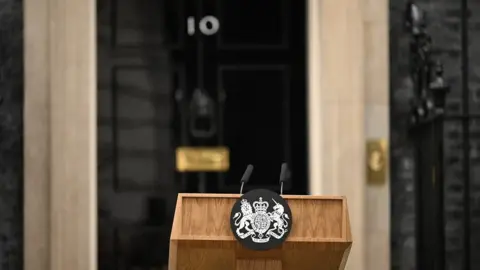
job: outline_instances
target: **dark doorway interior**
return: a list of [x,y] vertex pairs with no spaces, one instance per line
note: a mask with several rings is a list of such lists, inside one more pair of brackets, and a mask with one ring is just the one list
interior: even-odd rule
[[[204,1],[184,0],[173,1],[145,0],[98,0],[98,52],[99,202],[99,265],[101,270],[114,269],[160,269],[167,264],[169,235],[177,192],[237,193],[239,189],[238,182],[247,164],[256,166],[247,189],[262,187],[279,190],[278,179],[281,163],[287,160],[292,170],[292,180],[285,188],[287,193],[307,194],[306,80],[305,33],[306,14],[304,1],[284,0]],[[229,172],[223,173],[175,173],[175,148],[179,146],[212,146],[227,145],[231,151]],[[192,127],[189,120],[196,113],[193,107],[196,88],[213,106],[213,121],[200,121]],[[198,130],[208,130],[213,124],[216,129],[208,136],[198,136]],[[214,16],[204,22],[207,30],[202,31],[199,25],[206,16]],[[218,31],[212,31],[216,19],[219,23]]]

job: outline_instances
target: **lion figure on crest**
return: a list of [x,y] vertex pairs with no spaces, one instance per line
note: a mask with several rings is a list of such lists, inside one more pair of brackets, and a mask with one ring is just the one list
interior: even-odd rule
[[243,199],[241,202],[241,212],[242,213],[238,212],[233,216],[235,226],[237,226],[237,230],[236,231],[239,236],[243,238],[247,238],[248,234],[245,234],[245,237],[242,237],[244,234],[240,233],[243,228],[249,232],[253,231],[253,228],[251,228],[251,225],[253,221],[254,215],[252,207],[248,202],[247,200]]

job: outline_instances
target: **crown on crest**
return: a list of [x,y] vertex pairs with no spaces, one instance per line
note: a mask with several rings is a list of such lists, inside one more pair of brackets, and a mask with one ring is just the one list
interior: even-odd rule
[[264,202],[262,196],[261,198],[260,196],[259,201],[255,201],[253,204],[255,211],[264,211],[266,212],[269,206],[269,203],[265,201]]

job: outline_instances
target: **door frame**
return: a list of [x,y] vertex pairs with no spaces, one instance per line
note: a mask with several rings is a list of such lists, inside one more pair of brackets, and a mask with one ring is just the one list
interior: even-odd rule
[[51,270],[91,270],[96,269],[97,186],[96,149],[96,0],[24,0],[24,7],[24,150],[24,269]]
[[[97,102],[96,57],[96,0],[24,0],[24,53],[25,79],[24,140],[24,270],[97,270],[97,140],[96,111]],[[349,259],[349,264],[360,270],[365,269],[365,204],[364,145],[365,141],[364,120],[364,74],[363,9],[361,0],[327,1],[307,0],[308,53],[307,58],[308,66],[309,176],[309,189],[311,194],[340,194],[348,197],[355,244]],[[350,164],[348,171],[343,168],[345,162]],[[351,79],[345,80],[344,75]]]

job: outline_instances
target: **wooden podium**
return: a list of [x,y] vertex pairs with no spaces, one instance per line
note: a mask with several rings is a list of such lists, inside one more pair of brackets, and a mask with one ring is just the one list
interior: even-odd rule
[[346,197],[285,195],[283,197],[288,203],[291,209],[293,217],[293,227],[288,238],[279,248],[266,251],[257,251],[245,249],[236,239],[230,230],[230,216],[232,207],[240,194],[179,194],[176,207],[170,241],[169,270],[297,270],[330,270],[344,269],[352,243]]

